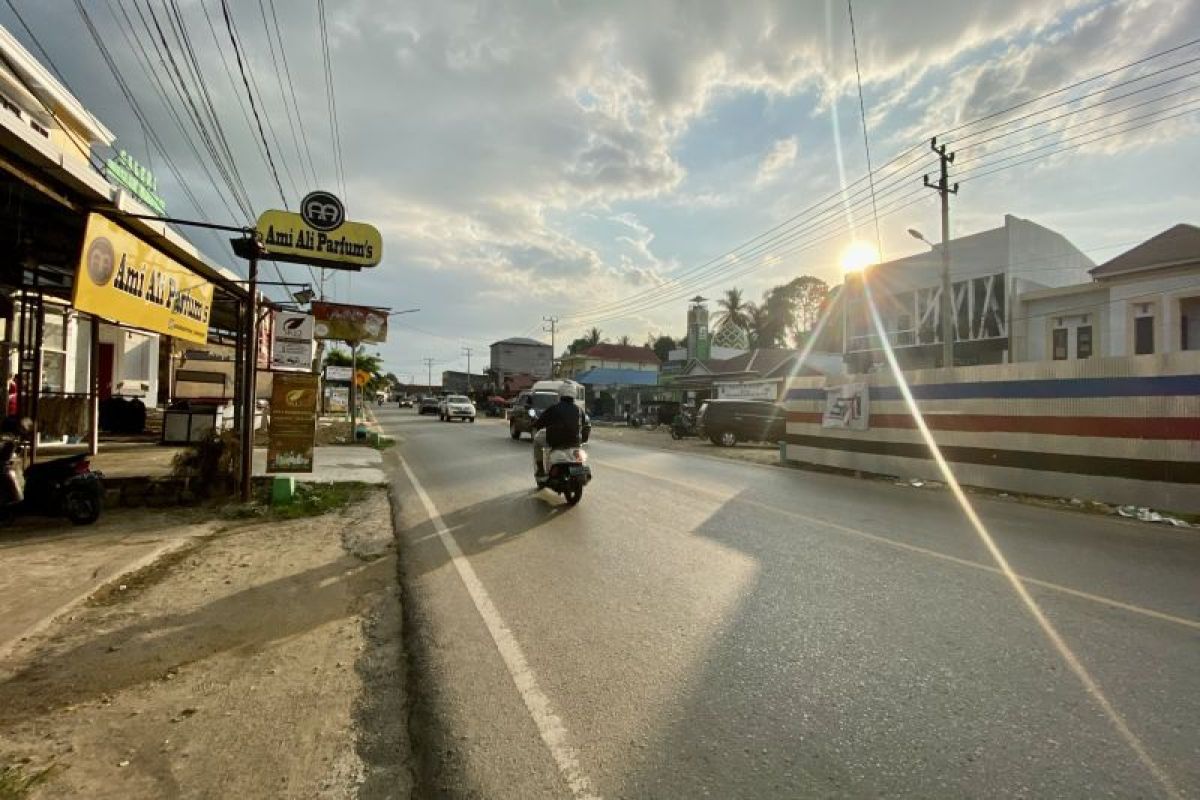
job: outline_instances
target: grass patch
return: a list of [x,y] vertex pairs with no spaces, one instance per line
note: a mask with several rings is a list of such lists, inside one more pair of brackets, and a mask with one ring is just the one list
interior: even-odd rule
[[340,510],[364,498],[372,488],[369,484],[355,482],[322,484],[298,484],[291,503],[271,505],[265,492],[253,503],[227,506],[221,511],[224,519],[257,521],[287,520],[318,516]]
[[396,440],[393,438],[380,436],[374,441],[370,443],[371,447],[379,451],[384,451],[396,445]]
[[22,765],[9,765],[0,770],[0,800],[21,800],[27,797],[32,790],[49,779],[54,769],[54,765],[38,770],[30,771]]

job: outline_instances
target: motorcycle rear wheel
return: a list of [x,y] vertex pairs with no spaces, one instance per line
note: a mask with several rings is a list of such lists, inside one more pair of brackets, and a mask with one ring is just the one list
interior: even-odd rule
[[573,481],[570,487],[565,490],[563,495],[568,505],[573,506],[579,503],[582,498],[584,488],[582,483]]
[[77,491],[68,493],[65,499],[66,516],[73,525],[86,525],[94,523],[100,515],[101,511],[100,499],[95,494]]

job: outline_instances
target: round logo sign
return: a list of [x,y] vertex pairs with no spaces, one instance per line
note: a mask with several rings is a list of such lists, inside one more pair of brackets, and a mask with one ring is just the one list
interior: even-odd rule
[[305,196],[302,201],[300,214],[307,224],[318,231],[328,231],[338,228],[345,220],[345,212],[341,201],[331,193],[323,191],[314,191]]
[[88,248],[86,256],[86,269],[89,277],[97,286],[105,286],[111,279],[115,271],[115,250],[110,241],[104,237],[96,237]]

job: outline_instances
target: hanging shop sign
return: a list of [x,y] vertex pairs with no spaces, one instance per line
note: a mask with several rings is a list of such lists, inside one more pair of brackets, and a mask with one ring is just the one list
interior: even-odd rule
[[354,372],[351,366],[325,366],[325,380],[328,382],[349,383],[353,376]]
[[267,461],[267,473],[311,473],[313,469],[313,459],[317,413],[317,402],[319,389],[317,376],[309,373],[278,373],[273,379]]
[[826,389],[826,405],[822,420],[822,428],[839,428],[855,430],[867,430],[869,426],[869,386],[864,383],[849,383]]
[[314,333],[316,339],[379,343],[386,341],[388,314],[376,308],[323,302],[313,302],[311,306],[315,320]]
[[206,343],[214,286],[164,253],[100,214],[92,213],[88,217],[81,254],[74,283],[73,305],[78,310],[121,323],[201,344]]
[[256,232],[265,250],[264,257],[272,260],[307,264],[331,269],[356,270],[377,266],[382,258],[382,236],[376,228],[368,224],[346,220],[344,208],[340,200],[330,192],[317,191],[309,194],[302,200],[300,213],[278,210],[265,210],[256,223]]
[[314,318],[310,315],[300,312],[276,310],[272,312],[272,321],[271,370],[300,370],[309,371],[312,367]]

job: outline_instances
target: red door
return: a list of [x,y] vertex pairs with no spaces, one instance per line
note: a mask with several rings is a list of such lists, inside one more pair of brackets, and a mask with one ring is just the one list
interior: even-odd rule
[[107,343],[99,343],[99,365],[98,370],[100,399],[108,399],[112,396],[113,386],[114,345]]

